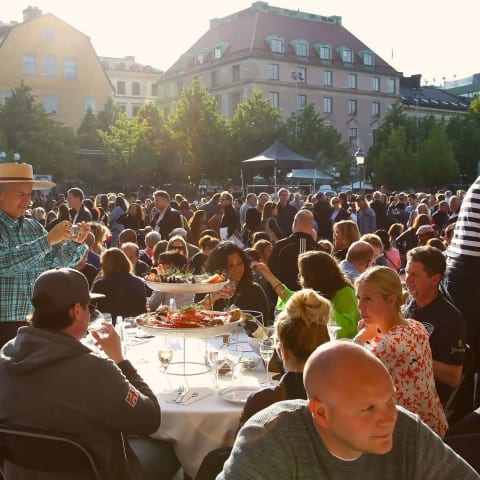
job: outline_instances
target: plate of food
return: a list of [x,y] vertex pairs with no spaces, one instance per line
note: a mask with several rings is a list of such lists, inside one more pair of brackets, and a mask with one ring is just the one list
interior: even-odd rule
[[194,275],[189,273],[174,271],[166,271],[168,272],[157,273],[153,272],[146,275],[144,279],[146,285],[153,290],[169,293],[208,293],[220,290],[229,283],[223,274],[204,274]]
[[164,306],[155,312],[147,313],[140,315],[136,318],[137,325],[140,329],[157,336],[192,338],[210,338],[228,334],[236,328],[242,321],[241,311],[236,309],[225,312],[208,311],[194,307],[187,307],[178,311],[171,313],[168,308]]
[[219,396],[228,402],[238,405],[244,405],[246,402],[249,395],[259,390],[259,386],[232,386],[230,387],[224,388],[218,391]]

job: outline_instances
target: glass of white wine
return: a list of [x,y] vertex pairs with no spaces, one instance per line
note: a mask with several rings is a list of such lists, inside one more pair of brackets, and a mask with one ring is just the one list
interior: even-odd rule
[[158,358],[160,362],[160,368],[165,378],[168,385],[169,391],[171,391],[172,387],[167,373],[167,369],[171,362],[173,357],[173,351],[169,345],[163,345],[161,349],[158,352]]
[[267,338],[260,341],[259,350],[261,356],[265,363],[265,372],[266,378],[265,385],[270,385],[268,371],[269,363],[274,353],[275,347],[275,343],[273,338]]
[[209,349],[211,350],[207,350],[207,362],[209,366],[213,369],[214,373],[214,389],[217,390],[219,389],[219,385],[218,381],[219,371],[220,367],[224,364],[225,360],[224,356],[217,350]]

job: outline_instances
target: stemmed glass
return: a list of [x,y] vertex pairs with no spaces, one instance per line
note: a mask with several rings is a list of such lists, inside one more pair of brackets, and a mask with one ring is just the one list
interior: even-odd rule
[[225,361],[225,357],[217,350],[209,349],[211,350],[207,350],[207,362],[210,367],[214,370],[214,377],[215,381],[214,386],[214,390],[219,390],[219,386],[218,382],[219,370]]
[[[233,385],[234,377],[234,371],[236,367],[240,362],[242,356],[242,352],[237,350],[238,349],[232,350],[234,349],[229,348],[225,345],[226,354],[225,355],[225,359],[228,365],[230,366],[231,370],[231,381]],[[238,348],[238,344],[236,344],[236,348]]]
[[167,345],[162,345],[161,349],[158,352],[158,358],[160,362],[160,368],[167,382],[169,390],[171,392],[172,388],[167,372],[168,367],[172,361],[173,355],[173,351],[169,344],[165,344]]
[[330,320],[327,324],[327,328],[329,336],[331,341],[334,340],[336,340],[338,331],[341,329],[335,322],[331,321]]
[[274,339],[270,338],[260,340],[260,347],[259,345],[260,355],[265,363],[265,371],[266,379],[265,383],[267,386],[271,383],[269,381],[268,371],[269,363],[274,353],[275,348],[275,344]]

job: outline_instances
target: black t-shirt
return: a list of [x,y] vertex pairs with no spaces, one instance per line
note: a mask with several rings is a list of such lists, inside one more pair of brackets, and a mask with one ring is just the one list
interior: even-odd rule
[[[436,299],[426,306],[422,308],[417,307],[415,299],[411,298],[408,302],[405,309],[405,314],[406,318],[412,318],[423,323],[429,334],[429,341],[432,352],[433,359],[440,362],[451,365],[463,365],[465,358],[466,326],[463,318],[459,310],[444,297],[440,293]],[[436,381],[438,393],[443,403],[446,399],[452,389]]]

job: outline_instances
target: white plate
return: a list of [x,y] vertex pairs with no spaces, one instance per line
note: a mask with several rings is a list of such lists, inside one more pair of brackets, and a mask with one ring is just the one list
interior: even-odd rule
[[208,293],[220,290],[230,282],[226,281],[217,283],[175,283],[157,282],[144,280],[146,285],[153,290],[162,292],[171,293]]
[[261,389],[259,387],[249,386],[232,386],[220,390],[218,393],[223,399],[231,403],[238,405],[244,405],[249,395]]
[[[138,316],[137,318],[137,326],[144,331],[156,336],[183,338],[199,338],[201,339],[210,338],[227,334],[234,330],[241,322],[243,320],[239,320],[235,322],[226,323],[222,325],[209,327],[187,328],[169,328],[147,325],[138,324]],[[223,312],[219,312],[220,316]],[[139,317],[145,316],[144,314]]]

